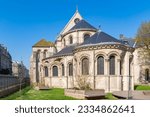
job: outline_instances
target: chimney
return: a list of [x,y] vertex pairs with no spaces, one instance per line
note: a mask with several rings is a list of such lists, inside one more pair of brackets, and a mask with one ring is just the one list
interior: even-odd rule
[[120,34],[119,37],[120,39],[124,39],[124,35],[122,34]]

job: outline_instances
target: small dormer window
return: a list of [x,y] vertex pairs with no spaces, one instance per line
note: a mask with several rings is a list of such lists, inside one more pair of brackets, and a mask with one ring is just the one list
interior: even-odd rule
[[81,19],[77,18],[74,20],[75,24],[77,24],[80,20]]

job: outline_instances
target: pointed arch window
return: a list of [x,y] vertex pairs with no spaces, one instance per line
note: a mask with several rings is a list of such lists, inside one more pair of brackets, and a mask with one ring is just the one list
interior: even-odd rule
[[88,33],[84,34],[84,41],[90,37],[90,34],[86,34]]
[[99,56],[97,59],[97,74],[100,75],[104,75],[104,57],[103,56]]
[[73,37],[71,36],[69,36],[69,43],[72,44],[73,44]]
[[84,58],[83,60],[82,58],[82,75],[88,75],[89,73],[89,62],[88,58]]
[[58,67],[57,66],[53,66],[53,76],[58,76]]
[[110,55],[109,64],[109,71],[110,75],[115,75],[115,56],[113,54],[111,57]]
[[71,63],[69,63],[69,76],[73,76],[73,64]]
[[64,64],[62,64],[62,76],[64,76]]

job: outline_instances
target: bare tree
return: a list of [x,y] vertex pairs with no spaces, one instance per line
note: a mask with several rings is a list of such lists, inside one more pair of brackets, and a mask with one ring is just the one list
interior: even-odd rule
[[81,89],[82,90],[91,89],[90,82],[89,82],[87,77],[85,76],[78,76],[76,80],[77,80],[77,84],[80,90]]
[[20,87],[20,91],[21,93],[22,86],[22,82],[24,79],[24,66],[22,60],[21,63],[19,66],[19,75]]
[[137,32],[136,38],[136,42],[138,46],[139,48],[140,46],[140,56],[146,60],[150,60],[150,21],[146,22],[143,22],[139,28]]

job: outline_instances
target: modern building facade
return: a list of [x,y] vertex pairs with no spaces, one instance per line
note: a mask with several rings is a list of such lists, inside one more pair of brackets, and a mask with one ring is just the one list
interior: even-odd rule
[[0,74],[12,74],[12,58],[6,47],[4,47],[1,43],[0,46]]
[[[66,25],[57,38],[55,43],[49,42],[43,39],[36,43],[32,48],[32,54],[30,60],[30,76],[32,84],[40,84],[51,87],[70,88],[78,87],[80,80],[84,79],[85,82],[89,84],[92,89],[105,89],[106,92],[118,91],[132,89],[133,91],[134,84],[140,83],[139,77],[142,77],[138,74],[141,70],[138,60],[138,51],[135,47],[134,43],[132,43],[126,39],[117,39],[102,31],[97,29],[86,21],[83,18],[77,10],[73,16],[70,20]],[[147,73],[148,79],[149,81],[149,70]]]

